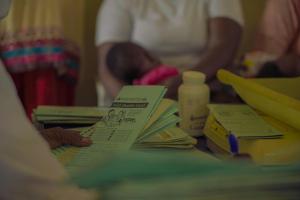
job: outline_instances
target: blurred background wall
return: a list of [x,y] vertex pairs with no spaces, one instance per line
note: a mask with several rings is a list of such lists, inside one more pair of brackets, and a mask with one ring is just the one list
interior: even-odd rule
[[97,13],[100,6],[102,0],[83,0],[83,8],[84,10],[82,18],[83,19],[82,23],[82,35],[81,50],[82,48],[81,55],[82,55],[81,64],[80,78],[77,90],[76,101],[76,105],[93,106],[97,105],[97,98],[96,93],[95,84],[97,77],[97,67],[96,48],[94,44],[94,40],[96,19]]

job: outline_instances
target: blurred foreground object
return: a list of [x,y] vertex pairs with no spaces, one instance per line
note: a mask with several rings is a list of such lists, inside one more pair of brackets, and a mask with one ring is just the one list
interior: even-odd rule
[[104,199],[204,199],[282,199],[298,199],[299,195],[300,183],[299,165],[277,168],[262,168],[249,165],[239,164],[233,164],[217,162],[203,158],[198,158],[180,153],[158,153],[154,154],[146,153],[135,153],[131,152],[130,154],[115,155],[93,165],[83,173],[73,176],[73,181],[83,187],[98,189],[103,195]]

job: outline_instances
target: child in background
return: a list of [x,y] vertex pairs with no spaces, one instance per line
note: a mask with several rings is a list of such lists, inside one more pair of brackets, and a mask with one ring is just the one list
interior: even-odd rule
[[113,76],[122,81],[126,84],[141,85],[152,85],[163,84],[163,82],[172,77],[179,75],[179,71],[174,67],[163,65],[157,60],[149,55],[143,48],[133,43],[129,42],[122,42],[114,45],[107,54],[106,63],[109,69]]

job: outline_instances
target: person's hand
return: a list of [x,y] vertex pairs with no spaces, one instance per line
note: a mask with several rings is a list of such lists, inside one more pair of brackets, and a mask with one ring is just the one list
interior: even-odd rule
[[58,127],[54,128],[40,130],[40,132],[41,134],[48,143],[51,149],[54,149],[59,147],[63,145],[71,145],[80,147],[84,147],[88,146],[92,144],[92,142],[89,138],[81,136],[78,131],[66,130],[65,129]]

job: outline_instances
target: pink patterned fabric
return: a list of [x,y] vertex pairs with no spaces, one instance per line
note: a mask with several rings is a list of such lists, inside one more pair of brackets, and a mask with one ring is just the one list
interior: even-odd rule
[[79,74],[79,65],[80,61],[79,52],[79,48],[74,44],[64,39],[40,39],[36,40],[25,41],[5,42],[0,42],[0,55],[7,70],[11,73],[20,73],[37,69],[55,68],[59,76],[64,75],[73,84],[77,82]]
[[179,75],[179,70],[174,67],[163,65],[159,65],[161,66],[156,67],[152,70],[139,79],[135,79],[133,82],[134,85],[154,85],[158,84],[167,79],[175,76]]

